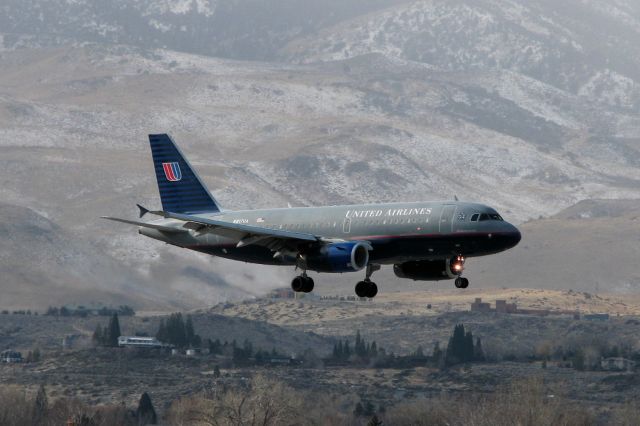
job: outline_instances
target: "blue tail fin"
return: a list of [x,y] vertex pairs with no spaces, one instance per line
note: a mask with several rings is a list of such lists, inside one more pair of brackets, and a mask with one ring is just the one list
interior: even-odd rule
[[149,138],[154,164],[163,210],[168,212],[194,214],[201,213],[214,213],[220,211],[219,205],[209,192],[173,140],[166,134],[149,135]]

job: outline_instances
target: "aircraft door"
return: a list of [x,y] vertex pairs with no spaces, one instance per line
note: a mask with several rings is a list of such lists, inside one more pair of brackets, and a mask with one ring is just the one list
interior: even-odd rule
[[343,225],[343,233],[347,233],[346,234],[350,233],[351,225],[351,219],[349,218],[345,218]]
[[452,229],[453,218],[456,210],[456,205],[444,205],[440,218],[439,231],[442,233],[451,233]]

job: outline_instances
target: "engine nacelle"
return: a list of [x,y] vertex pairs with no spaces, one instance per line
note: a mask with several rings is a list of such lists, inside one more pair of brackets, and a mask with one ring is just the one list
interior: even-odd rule
[[337,273],[358,271],[366,267],[369,261],[369,252],[370,246],[364,242],[341,242],[328,244],[323,246],[316,251],[305,254],[302,258],[305,268],[319,272],[332,272]]
[[451,279],[455,278],[461,274],[464,268],[464,258],[459,256],[449,259],[411,261],[394,265],[394,272],[397,277],[425,281],[434,281]]

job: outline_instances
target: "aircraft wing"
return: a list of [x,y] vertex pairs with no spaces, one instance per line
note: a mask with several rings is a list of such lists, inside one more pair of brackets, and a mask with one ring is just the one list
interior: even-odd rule
[[153,212],[168,218],[180,220],[185,222],[183,228],[192,229],[200,232],[205,231],[224,236],[235,238],[240,238],[239,247],[260,242],[267,242],[264,240],[272,240],[292,242],[316,242],[320,241],[319,237],[308,233],[303,233],[285,230],[273,229],[249,225],[234,223],[184,214],[165,212]]

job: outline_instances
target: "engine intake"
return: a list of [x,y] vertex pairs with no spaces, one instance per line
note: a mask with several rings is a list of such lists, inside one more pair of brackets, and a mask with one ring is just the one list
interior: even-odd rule
[[369,252],[370,246],[364,242],[343,242],[324,245],[317,250],[306,254],[302,257],[305,268],[311,270],[319,272],[332,272],[337,273],[358,271],[366,267],[369,261]]
[[461,274],[464,268],[464,258],[459,256],[451,259],[425,260],[417,261],[411,261],[394,265],[394,272],[397,277],[425,281],[434,281],[451,279],[455,278]]

